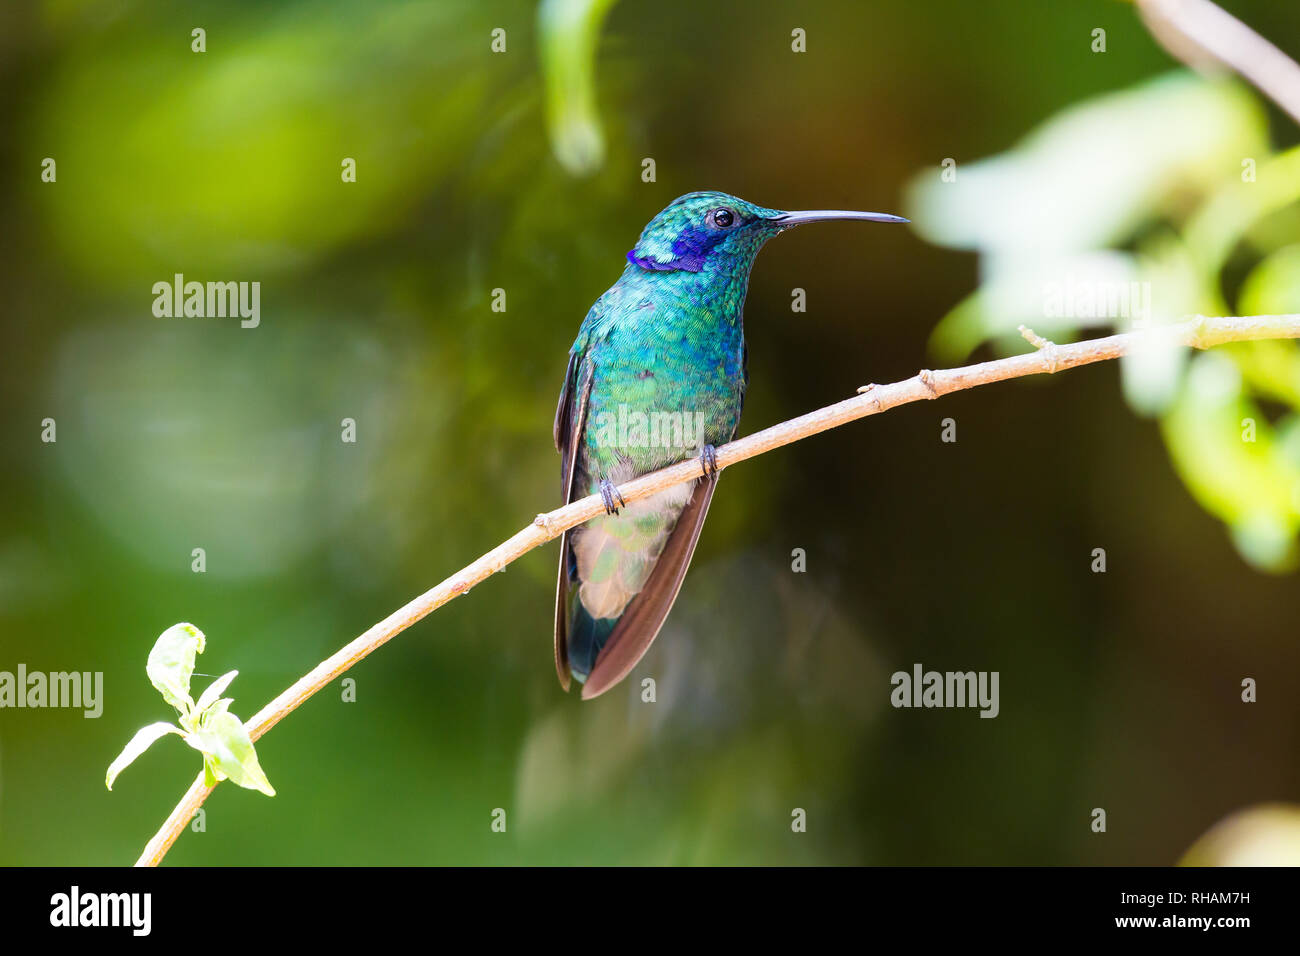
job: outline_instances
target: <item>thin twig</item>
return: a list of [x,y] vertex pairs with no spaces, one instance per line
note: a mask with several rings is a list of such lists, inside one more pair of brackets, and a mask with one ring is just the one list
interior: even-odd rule
[[[1114,359],[1150,344],[1203,349],[1231,342],[1267,339],[1300,338],[1300,314],[1205,319],[1203,318],[1066,345],[1045,344],[1038,351],[955,369],[919,372],[917,376],[893,384],[867,386],[859,395],[763,430],[717,449],[717,468],[722,469],[808,437],[891,408],[982,385]],[[249,734],[255,741],[297,707],[379,647],[450,600],[465,593],[518,558],[573,527],[605,512],[600,494],[596,494],[540,515],[517,534],[388,616],[307,673],[248,721]],[[209,793],[201,773],[137,861],[137,866],[157,866]],[[623,499],[630,503],[701,476],[699,460],[691,459],[638,478],[618,487]]]
[[1251,82],[1300,123],[1300,66],[1268,40],[1209,0],[1137,0],[1138,9],[1149,30],[1172,55],[1198,69],[1217,63],[1230,68]]

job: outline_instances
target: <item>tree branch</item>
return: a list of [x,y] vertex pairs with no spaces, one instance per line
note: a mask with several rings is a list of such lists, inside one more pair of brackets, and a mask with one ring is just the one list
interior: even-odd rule
[[[1300,338],[1300,314],[1270,316],[1204,318],[1065,345],[1055,345],[1021,326],[1022,334],[1036,347],[1034,352],[949,370],[923,370],[913,377],[893,384],[863,386],[858,395],[766,429],[716,449],[719,470],[827,430],[900,406],[987,384],[1107,361],[1146,347],[1185,347],[1204,349],[1226,343],[1265,339]],[[315,667],[258,712],[246,725],[255,741],[313,695],[385,643],[455,597],[465,593],[518,558],[570,529],[605,512],[598,493],[541,515],[518,533],[385,618]],[[135,865],[157,866],[212,789],[206,785],[201,773],[146,848]],[[630,481],[618,489],[628,504],[701,476],[701,465],[694,458]]]
[[1220,64],[1233,70],[1251,82],[1300,124],[1300,66],[1269,41],[1209,0],[1136,0],[1140,15],[1150,31],[1171,54],[1194,68],[1203,69],[1212,64]]

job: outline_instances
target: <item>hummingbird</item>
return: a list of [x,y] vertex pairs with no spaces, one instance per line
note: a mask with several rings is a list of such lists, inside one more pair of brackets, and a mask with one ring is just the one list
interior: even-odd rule
[[[772,237],[799,224],[832,220],[904,223],[905,218],[881,213],[836,210],[786,211],[758,206],[723,192],[701,191],[677,197],[645,226],[619,279],[590,307],[571,349],[554,422],[554,440],[561,457],[561,490],[565,503],[599,492],[607,512],[562,535],[555,610],[554,657],[560,684],[567,692],[572,678],[582,684],[582,699],[597,697],[621,681],[649,649],[678,595],[718,481],[716,446],[732,441],[740,420],[748,378],[742,313],[751,270],[759,249]],[[702,476],[628,505],[618,492],[618,484],[688,458],[699,458]]]

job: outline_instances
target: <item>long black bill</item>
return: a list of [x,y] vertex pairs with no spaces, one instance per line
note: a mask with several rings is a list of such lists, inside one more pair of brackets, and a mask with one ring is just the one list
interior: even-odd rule
[[781,215],[772,217],[771,221],[781,226],[782,228],[812,222],[839,220],[855,220],[890,223],[909,223],[908,219],[898,216],[884,213],[840,210],[808,210],[804,211],[787,212]]

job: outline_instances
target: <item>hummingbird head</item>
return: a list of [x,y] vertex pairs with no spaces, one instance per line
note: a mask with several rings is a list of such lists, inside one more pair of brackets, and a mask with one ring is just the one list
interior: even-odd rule
[[883,213],[830,210],[790,212],[758,206],[723,192],[705,191],[685,194],[674,200],[647,224],[636,246],[626,255],[630,262],[646,270],[700,272],[710,267],[731,271],[740,268],[747,272],[762,245],[781,231],[806,222],[847,219],[881,222],[908,222],[904,218]]

